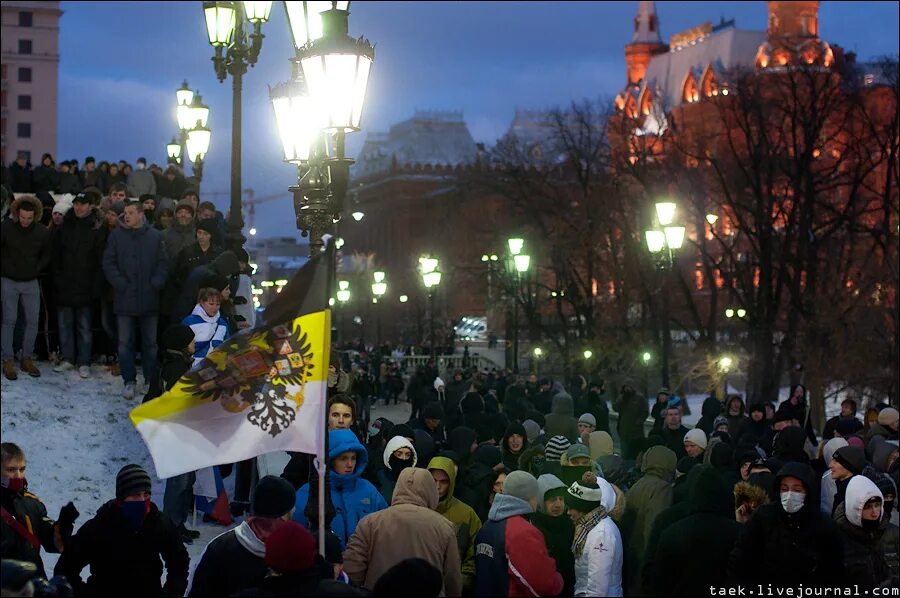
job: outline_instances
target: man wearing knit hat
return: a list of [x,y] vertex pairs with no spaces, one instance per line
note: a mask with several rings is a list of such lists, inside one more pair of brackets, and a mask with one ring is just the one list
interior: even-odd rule
[[317,544],[313,535],[299,523],[288,521],[281,525],[270,534],[265,543],[265,563],[268,568],[268,575],[253,589],[237,595],[270,596],[305,596],[314,595],[319,585],[323,569],[317,565]]
[[572,548],[575,560],[575,596],[622,596],[623,542],[617,526],[608,515],[608,509],[612,509],[615,503],[615,493],[609,483],[588,471],[580,481],[574,482],[568,489],[565,500],[569,515],[576,527]]
[[879,412],[878,419],[878,424],[887,429],[893,434],[893,439],[897,439],[898,427],[898,422],[900,422],[900,412],[896,409],[892,407],[886,407]]
[[[189,557],[174,523],[151,502],[151,478],[145,470],[136,464],[128,464],[120,470],[116,479],[116,498],[102,505],[95,516],[84,524],[66,545],[54,571],[56,575],[64,575],[72,584],[76,595],[104,596],[138,592],[144,595],[183,596],[187,584]],[[86,583],[81,581],[81,571],[85,566],[90,566],[91,574]],[[160,585],[163,561],[167,572],[165,585]]]
[[590,413],[585,413],[580,416],[577,424],[579,435],[579,439],[580,441],[584,434],[589,434],[595,431],[596,427],[596,419],[594,415]]
[[835,482],[836,488],[832,509],[832,516],[840,504],[844,502],[847,487],[851,478],[857,475],[861,475],[866,465],[865,451],[860,448],[848,445],[835,450],[829,467],[831,471],[832,478]]
[[685,434],[684,439],[684,448],[688,456],[695,460],[698,463],[702,462],[703,454],[707,447],[707,438],[705,433],[700,428],[694,428]]
[[296,499],[295,492],[290,482],[277,476],[268,475],[259,480],[252,497],[249,516],[237,527],[222,534],[212,540],[201,555],[188,589],[188,596],[226,596],[257,585],[264,579],[268,570],[265,560],[265,543],[276,530],[292,517]]
[[523,517],[535,512],[539,498],[539,487],[536,479],[529,473],[522,471],[514,471],[507,476],[502,493],[496,496],[486,522],[476,537],[474,596],[557,596],[564,586],[562,577],[557,571],[554,559],[549,556],[543,534]]

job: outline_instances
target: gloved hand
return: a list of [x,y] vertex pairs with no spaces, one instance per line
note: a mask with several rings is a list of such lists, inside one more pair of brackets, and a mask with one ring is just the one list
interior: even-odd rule
[[71,501],[61,508],[57,521],[62,539],[67,539],[71,537],[75,521],[80,515],[73,503]]

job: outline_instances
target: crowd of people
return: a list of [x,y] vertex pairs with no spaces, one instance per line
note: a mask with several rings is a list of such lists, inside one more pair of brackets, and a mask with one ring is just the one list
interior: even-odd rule
[[[2,503],[14,520],[3,524],[3,558],[30,563],[35,577],[43,571],[40,549],[61,553],[54,583],[70,583],[77,595],[99,595],[126,587],[147,595],[234,596],[318,595],[577,596],[705,595],[711,588],[776,586],[877,588],[898,586],[898,528],[896,524],[900,413],[886,404],[872,406],[860,420],[856,403],[848,399],[819,436],[809,424],[806,388],[798,384],[781,404],[754,405],[747,411],[741,396],[705,399],[700,420],[693,429],[682,425],[683,399],[661,388],[651,409],[630,384],[622,384],[610,403],[603,380],[585,380],[568,389],[550,379],[464,369],[444,373],[446,384],[433,364],[417,368],[403,390],[413,416],[407,421],[367,420],[358,409],[361,402],[394,399],[380,375],[368,374],[376,359],[362,353],[352,361],[333,354],[327,410],[329,447],[327,458],[330,502],[325,529],[320,531],[307,454],[294,454],[281,476],[266,476],[256,483],[248,516],[210,542],[192,568],[184,544],[184,501],[167,492],[162,512],[151,500],[149,474],[137,464],[126,465],[116,478],[116,495],[76,531],[77,507],[67,504],[54,521],[25,482],[26,460],[21,447],[3,443]],[[172,345],[182,346],[172,380],[191,367],[193,334],[187,326]],[[615,447],[610,425],[621,439],[622,451]],[[179,484],[180,491],[190,499],[190,484]],[[325,541],[325,555],[318,555],[318,539]],[[82,582],[81,571],[90,565],[90,577]]]
[[[239,245],[227,249],[225,218],[211,202],[201,202],[196,187],[190,186],[177,165],[171,163],[164,172],[140,157],[134,170],[125,163],[121,173],[113,162],[95,170],[94,158],[87,157],[83,170],[66,161],[57,172],[51,155],[44,155],[42,165],[32,171],[22,155],[4,174],[0,256],[2,283],[2,367],[5,378],[15,381],[20,371],[34,377],[42,375],[37,360],[53,360],[55,372],[77,371],[83,379],[91,376],[90,364],[100,355],[113,374],[123,376],[125,398],[130,399],[138,392],[136,358],[138,345],[147,399],[160,394],[158,339],[169,326],[184,323],[189,316],[203,317],[197,303],[200,291],[207,290],[205,301],[218,302],[227,335],[254,326],[255,316],[250,289],[250,258]],[[199,339],[203,352],[213,339]],[[44,342],[36,342],[39,328]]]

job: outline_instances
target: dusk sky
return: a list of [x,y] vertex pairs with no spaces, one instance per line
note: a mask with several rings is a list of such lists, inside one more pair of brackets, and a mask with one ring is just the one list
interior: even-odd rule
[[[544,109],[583,99],[611,98],[625,83],[623,46],[629,42],[638,2],[352,2],[349,34],[366,36],[377,48],[360,132],[347,138],[351,156],[361,147],[367,131],[386,131],[392,124],[410,118],[416,110],[461,110],[475,140],[490,145],[509,128],[516,108]],[[60,23],[59,160],[95,155],[98,159],[135,161],[139,155],[161,164],[165,163],[165,145],[176,132],[174,91],[185,78],[210,107],[211,148],[205,166],[201,194],[226,211],[228,201],[231,124],[231,78],[220,84],[215,77],[200,2],[61,2],[63,16]],[[244,76],[243,113],[243,187],[254,189],[257,197],[283,193],[285,198],[258,207],[255,221],[261,237],[297,234],[286,188],[295,182],[295,168],[281,161],[281,151],[267,87],[288,79],[293,51],[282,2],[274,2],[270,21],[262,27],[266,36],[258,64]],[[822,39],[857,53],[861,60],[898,52],[898,2],[823,2],[819,13]],[[663,39],[706,21],[735,18],[740,29],[765,30],[766,2],[656,2]]]

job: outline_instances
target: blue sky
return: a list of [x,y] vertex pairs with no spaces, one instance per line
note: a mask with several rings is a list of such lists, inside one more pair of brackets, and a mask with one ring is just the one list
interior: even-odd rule
[[[586,98],[612,97],[625,83],[623,47],[628,42],[638,2],[356,2],[351,5],[350,34],[367,36],[377,47],[362,124],[363,130],[347,139],[351,153],[361,146],[367,131],[384,131],[417,110],[461,110],[476,141],[492,144],[509,126],[516,108],[543,109]],[[212,143],[205,167],[202,194],[222,192],[209,198],[222,208],[227,207],[231,129],[231,78],[220,84],[215,77],[200,2],[62,2],[61,39],[59,160],[92,154],[101,159],[125,159],[133,163],[139,155],[163,164],[166,144],[176,131],[174,91],[185,78],[211,108]],[[258,64],[244,76],[243,113],[243,186],[253,188],[257,197],[284,193],[285,199],[259,206],[256,217],[261,236],[296,235],[287,189],[295,180],[292,166],[283,163],[267,86],[288,79],[293,52],[282,2],[275,2]],[[861,59],[898,52],[900,5],[896,2],[823,2],[820,9],[820,33],[826,41],[857,52]],[[735,18],[739,28],[764,30],[767,16],[766,2],[656,2],[663,39],[706,21]]]

